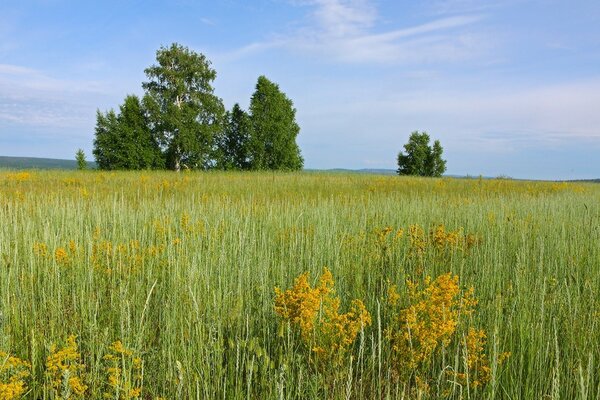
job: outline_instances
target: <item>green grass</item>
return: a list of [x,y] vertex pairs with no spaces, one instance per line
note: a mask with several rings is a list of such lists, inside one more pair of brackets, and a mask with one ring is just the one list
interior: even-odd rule
[[[102,359],[112,341],[120,340],[144,360],[142,398],[258,399],[389,398],[441,398],[438,387],[452,385],[442,370],[461,362],[459,348],[449,347],[419,372],[430,381],[429,394],[416,392],[413,382],[395,378],[390,346],[383,334],[391,312],[385,307],[388,283],[397,283],[405,302],[405,280],[437,275],[450,271],[459,276],[462,288],[473,286],[480,305],[468,324],[488,331],[486,350],[495,373],[484,390],[455,386],[446,398],[559,399],[600,399],[600,186],[592,184],[565,184],[502,180],[423,179],[351,174],[295,173],[167,173],[35,172],[0,172],[0,350],[32,363],[26,398],[52,398],[43,370],[52,345],[62,343],[74,333],[86,368],[87,398],[100,398],[106,389],[106,364]],[[309,270],[313,283],[326,265],[331,271],[344,309],[352,299],[361,298],[374,319],[352,346],[353,360],[330,368],[317,368],[309,362],[309,352],[292,327],[280,330],[280,320],[273,309],[274,287],[289,288],[297,275]],[[423,257],[412,257],[407,232],[398,243],[380,246],[376,234],[386,227],[406,230],[415,223],[427,231],[439,225],[476,235],[481,242],[469,250],[426,251]],[[502,351],[512,355],[502,366],[495,361]],[[58,248],[66,249],[66,260],[55,259]]]

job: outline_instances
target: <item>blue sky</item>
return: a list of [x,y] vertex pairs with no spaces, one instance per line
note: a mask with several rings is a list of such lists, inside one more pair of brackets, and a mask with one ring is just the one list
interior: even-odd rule
[[277,82],[294,102],[301,131],[298,140],[308,168],[395,168],[396,156],[412,130],[425,130],[443,143],[449,173],[543,179],[600,178],[600,1],[470,0],[299,0],[129,1],[3,0],[0,4],[0,155],[72,158],[79,147],[91,153],[96,110],[117,107],[127,93],[142,94],[143,69],[153,63],[157,48],[176,41],[208,56],[217,72],[215,91],[229,108],[236,102],[247,108],[257,77],[262,74]]

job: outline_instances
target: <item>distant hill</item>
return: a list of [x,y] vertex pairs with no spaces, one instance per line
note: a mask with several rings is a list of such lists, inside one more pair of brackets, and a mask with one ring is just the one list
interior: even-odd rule
[[[77,169],[77,165],[75,160],[54,159],[46,158],[20,157],[0,156],[0,168],[15,169],[63,169],[70,170]],[[96,168],[96,163],[88,161],[89,168]]]

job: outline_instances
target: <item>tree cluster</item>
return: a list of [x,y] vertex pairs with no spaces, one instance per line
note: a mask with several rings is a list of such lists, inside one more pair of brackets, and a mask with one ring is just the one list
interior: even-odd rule
[[397,159],[398,167],[397,171],[399,175],[411,175],[440,177],[446,170],[446,161],[442,159],[443,149],[438,139],[434,141],[433,146],[429,146],[430,136],[425,132],[420,132],[416,131],[410,134],[408,143],[404,145],[404,152],[400,152]]
[[245,111],[236,103],[230,111],[226,111],[221,99],[215,95],[212,84],[216,77],[216,72],[204,55],[196,53],[174,42],[170,47],[162,47],[157,51],[156,63],[145,70],[147,81],[142,84],[145,93],[142,98],[132,95],[127,96],[118,111],[97,112],[93,154],[100,169],[172,169],[178,171],[182,169],[267,170],[298,170],[303,168],[303,160],[296,139],[300,129],[295,120],[295,110],[292,102],[275,84],[263,76],[259,77],[251,99],[249,112]]

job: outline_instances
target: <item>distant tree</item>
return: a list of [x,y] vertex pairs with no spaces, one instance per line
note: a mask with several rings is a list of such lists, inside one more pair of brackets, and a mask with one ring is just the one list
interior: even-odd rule
[[160,168],[164,167],[164,161],[159,147],[150,130],[147,114],[138,96],[131,95],[126,97],[124,102],[120,107],[118,115],[112,109],[106,113],[97,112],[96,136],[94,142],[94,153],[99,169],[111,170],[120,169],[131,169],[135,170]]
[[442,176],[446,169],[446,160],[442,159],[443,149],[439,141],[440,140],[435,140],[427,163],[427,171],[430,176],[438,177]]
[[86,157],[84,152],[83,149],[78,149],[76,153],[76,158],[77,166],[78,170],[86,170],[88,165],[87,164]]
[[121,168],[123,158],[120,150],[119,129],[119,124],[117,115],[112,109],[104,113],[97,111],[93,154],[99,169],[104,170],[118,169]]
[[223,131],[219,136],[217,144],[218,152],[217,168],[229,170],[246,170],[251,168],[251,152],[252,126],[250,116],[236,103],[233,107],[231,112],[227,112],[225,116],[225,123]]
[[404,153],[400,152],[397,159],[398,165],[398,174],[403,175],[433,176],[438,177],[442,175],[446,169],[446,161],[442,159],[443,148],[437,139],[431,148],[429,144],[430,139],[429,135],[425,132],[420,133],[416,131],[410,134],[408,143],[404,145]]
[[303,161],[296,139],[300,129],[295,120],[295,111],[292,101],[282,92],[276,84],[270,81],[265,76],[259,76],[255,91],[251,98],[250,109],[252,127],[251,152],[251,169],[285,170],[300,170],[303,166]]
[[168,166],[178,172],[181,168],[205,169],[214,165],[215,139],[221,128],[224,109],[221,99],[214,95],[212,84],[217,75],[204,55],[196,53],[181,45],[175,43],[168,47],[161,47],[156,53],[156,63],[145,70],[148,81],[143,83],[146,94],[143,101],[148,111],[154,136],[166,154]]

